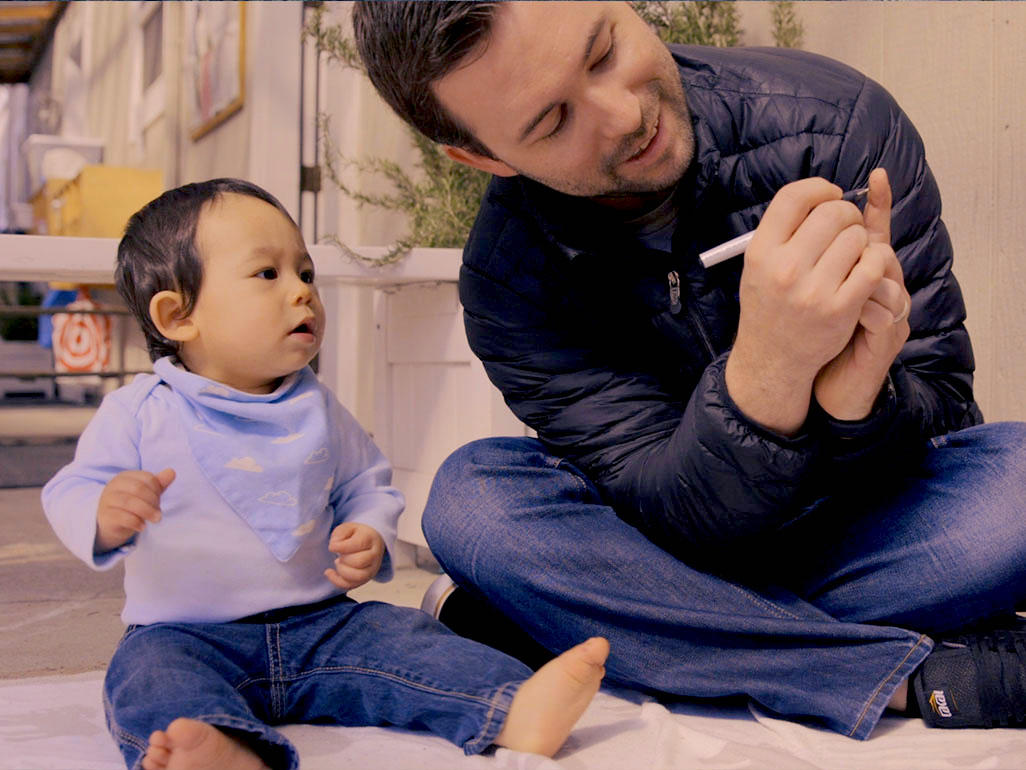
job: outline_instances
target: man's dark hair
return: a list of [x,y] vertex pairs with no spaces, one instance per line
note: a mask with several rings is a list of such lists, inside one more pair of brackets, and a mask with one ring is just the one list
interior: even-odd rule
[[380,94],[399,116],[433,141],[466,149],[487,157],[493,157],[491,152],[440,104],[431,86],[453,70],[472,52],[486,45],[498,2],[400,2],[387,0],[354,3],[352,18],[356,45],[371,81]]
[[198,220],[204,206],[227,193],[238,193],[262,200],[274,206],[294,223],[288,212],[276,198],[258,186],[240,179],[221,178],[185,185],[168,191],[148,203],[130,218],[118,247],[115,274],[115,286],[143,330],[151,361],[178,354],[179,343],[163,337],[150,317],[149,306],[153,296],[164,290],[179,292],[182,296],[184,316],[192,312],[202,282],[203,265],[195,243]]

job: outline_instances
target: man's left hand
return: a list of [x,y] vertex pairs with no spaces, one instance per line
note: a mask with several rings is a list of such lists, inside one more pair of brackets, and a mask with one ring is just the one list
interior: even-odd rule
[[814,394],[821,407],[834,418],[842,420],[861,420],[869,415],[885,380],[888,370],[908,338],[910,331],[908,320],[910,297],[904,286],[902,269],[890,242],[891,192],[885,169],[873,170],[869,180],[869,199],[863,216],[870,241],[859,260],[881,275],[879,285],[863,308],[855,332],[845,349],[820,371],[814,383]]

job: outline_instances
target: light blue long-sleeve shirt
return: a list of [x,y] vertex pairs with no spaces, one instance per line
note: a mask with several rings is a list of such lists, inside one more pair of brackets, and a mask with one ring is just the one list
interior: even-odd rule
[[[80,438],[74,459],[42,489],[43,508],[56,534],[73,553],[96,570],[107,569],[124,559],[126,601],[121,617],[126,624],[167,621],[222,622],[281,607],[317,602],[340,592],[323,574],[336,558],[327,548],[331,530],[345,520],[371,525],[385,539],[386,555],[376,580],[391,579],[397,521],[405,503],[400,492],[391,486],[391,466],[357,422],[308,368],[286,379],[275,392],[262,397],[237,392],[170,366],[166,360],[155,365],[156,374],[138,376],[131,384],[109,394]],[[301,392],[307,424],[311,424],[310,403],[316,404],[312,422],[324,424],[330,467],[324,493],[313,495],[303,486],[298,515],[303,524],[291,531],[297,542],[276,556],[266,530],[235,512],[245,508],[229,502],[216,483],[227,470],[200,465],[193,447],[205,455],[204,444],[193,431],[211,428],[197,423],[197,391],[169,386],[183,377],[198,380],[221,399],[246,402],[247,415],[259,414],[264,404],[288,415],[287,399]],[[162,517],[121,548],[99,555],[93,554],[98,500],[107,482],[124,470],[158,471],[173,467],[177,476],[160,498]],[[219,421],[210,442],[229,441],[251,449],[244,458],[273,469],[278,462],[261,459],[268,426],[248,417]],[[247,473],[244,480],[258,493],[273,492],[259,473]]]

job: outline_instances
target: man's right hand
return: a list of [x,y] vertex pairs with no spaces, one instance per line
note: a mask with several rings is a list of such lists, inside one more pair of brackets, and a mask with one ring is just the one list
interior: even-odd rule
[[94,543],[94,553],[100,554],[118,547],[143,530],[147,523],[156,523],[161,519],[160,497],[175,478],[174,470],[167,468],[156,474],[141,470],[123,471],[109,481],[101,494],[98,502],[96,535]]
[[732,399],[750,419],[785,436],[798,433],[807,416],[813,385],[817,373],[846,347],[854,332],[864,305],[883,278],[859,261],[869,242],[861,211],[853,204],[842,200],[841,188],[819,177],[788,184],[777,193],[767,210],[746,253],[740,288],[740,316],[737,336],[726,366],[726,384]]

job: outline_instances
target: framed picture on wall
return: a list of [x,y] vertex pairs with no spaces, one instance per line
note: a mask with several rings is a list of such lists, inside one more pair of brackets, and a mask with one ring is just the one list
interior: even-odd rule
[[191,138],[195,141],[207,134],[241,109],[244,103],[245,65],[245,2],[215,2],[203,1],[184,3],[187,56],[186,87],[188,91],[189,113],[188,122]]

